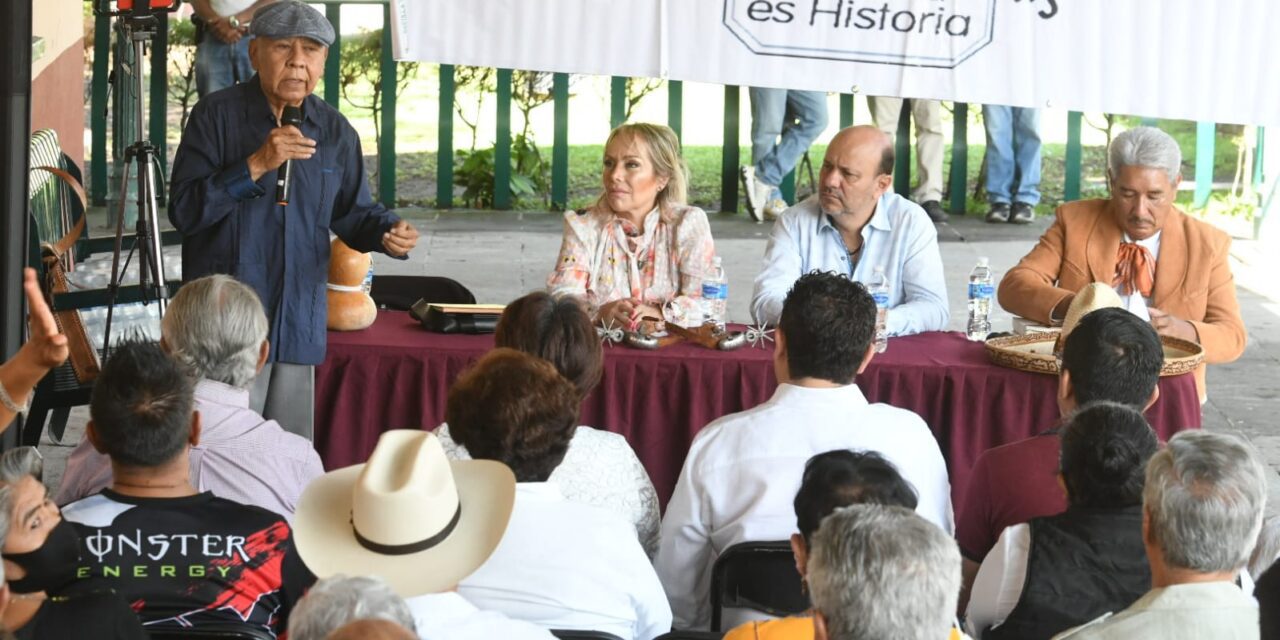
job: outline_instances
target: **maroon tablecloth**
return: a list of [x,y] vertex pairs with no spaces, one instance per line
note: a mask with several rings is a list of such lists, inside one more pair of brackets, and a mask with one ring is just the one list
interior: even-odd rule
[[[448,386],[466,366],[492,347],[492,336],[441,335],[425,331],[405,313],[382,311],[372,328],[357,332],[330,332],[327,359],[316,371],[316,446],[329,469],[365,461],[382,431],[394,428],[435,428],[443,419]],[[1055,377],[998,367],[988,363],[982,346],[954,333],[933,333],[892,339],[886,352],[877,356],[857,381],[870,400],[910,409],[924,418],[935,434],[950,468],[953,496],[962,496],[973,460],[986,449],[1030,436],[1052,426],[1058,417]],[[580,423],[623,433],[647,467],[663,504],[672,492],[690,442],[699,429],[717,417],[757,405],[770,397],[776,384],[772,368],[772,349],[745,348],[730,352],[719,352],[679,343],[655,352],[619,346],[606,347],[603,380],[584,405]],[[1199,428],[1201,421],[1200,405],[1191,375],[1160,379],[1160,399],[1146,414],[1163,440],[1183,428]]]

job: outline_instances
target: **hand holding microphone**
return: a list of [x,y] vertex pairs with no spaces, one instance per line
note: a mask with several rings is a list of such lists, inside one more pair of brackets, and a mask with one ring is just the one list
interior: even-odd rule
[[[287,200],[288,175],[290,168],[287,163],[293,160],[306,160],[314,155],[317,141],[304,137],[299,128],[302,118],[300,109],[288,105],[282,114],[280,126],[270,132],[261,147],[247,159],[251,179],[256,181],[269,171],[278,169],[276,201]],[[281,193],[280,178],[284,178],[286,193]]]

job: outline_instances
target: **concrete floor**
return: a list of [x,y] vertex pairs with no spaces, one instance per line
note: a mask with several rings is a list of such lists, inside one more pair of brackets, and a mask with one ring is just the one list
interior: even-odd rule
[[[411,209],[399,211],[424,234],[409,260],[399,261],[375,254],[375,273],[451,276],[471,288],[480,302],[503,303],[543,286],[558,252],[561,230],[561,215],[542,212],[447,212]],[[1249,330],[1249,345],[1243,356],[1233,363],[1211,367],[1208,378],[1209,401],[1204,408],[1204,428],[1238,435],[1250,440],[1263,455],[1271,470],[1273,512],[1280,501],[1280,414],[1280,278],[1280,251],[1253,241],[1237,239],[1233,245],[1233,265],[1243,317]],[[1050,221],[1043,218],[1028,226],[986,225],[976,216],[958,217],[937,226],[951,305],[950,329],[961,331],[966,320],[965,295],[968,274],[979,256],[988,256],[996,281],[1027,252]],[[731,321],[748,322],[751,285],[762,257],[770,226],[753,224],[745,215],[710,214],[712,230],[730,282],[729,313]],[[60,478],[69,445],[52,443],[47,436],[41,448],[47,455],[46,469],[51,486]],[[87,414],[82,408],[74,413],[63,442],[73,445],[79,439]],[[992,324],[995,331],[1009,330],[1011,315],[998,308],[993,311]]]

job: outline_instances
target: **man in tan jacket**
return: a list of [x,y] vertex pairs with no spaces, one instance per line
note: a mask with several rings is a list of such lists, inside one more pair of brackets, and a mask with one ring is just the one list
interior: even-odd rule
[[[1246,331],[1240,314],[1228,258],[1230,239],[1224,232],[1184,214],[1173,204],[1181,177],[1181,154],[1177,143],[1167,134],[1152,127],[1140,127],[1118,135],[1109,149],[1111,198],[1071,202],[1058,207],[1055,222],[1040,239],[1036,247],[1003,277],[997,296],[1002,307],[1012,313],[1045,324],[1060,323],[1077,291],[1091,282],[1112,283],[1130,311],[1149,320],[1158,333],[1202,344],[1206,363],[1231,362],[1240,356],[1246,345]],[[1204,399],[1204,367],[1196,371],[1198,387]]]

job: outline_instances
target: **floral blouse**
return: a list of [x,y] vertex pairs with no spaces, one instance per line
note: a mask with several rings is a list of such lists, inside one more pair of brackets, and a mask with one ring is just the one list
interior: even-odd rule
[[562,245],[555,269],[548,279],[547,287],[551,293],[579,295],[594,309],[618,299],[633,297],[663,310],[664,320],[685,326],[701,325],[701,281],[710,274],[715,251],[706,213],[698,207],[674,206],[667,217],[662,216],[657,207],[645,216],[643,230],[607,211],[589,209],[583,212],[566,211]]

